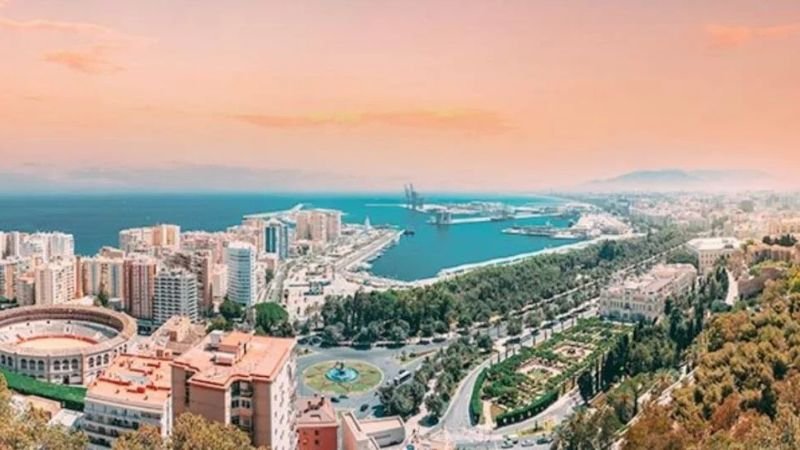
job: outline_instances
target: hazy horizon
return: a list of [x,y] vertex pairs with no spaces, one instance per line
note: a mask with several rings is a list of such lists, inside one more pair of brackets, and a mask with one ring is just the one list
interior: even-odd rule
[[770,174],[770,185],[799,188],[794,172],[800,163],[800,90],[796,81],[800,76],[800,4],[787,0],[765,3],[753,0],[654,3],[631,0],[613,0],[603,3],[555,0],[492,2],[323,1],[141,2],[130,3],[0,0],[0,169],[0,192],[73,191],[399,191],[410,181],[422,191],[469,192],[541,192],[564,189],[638,170],[683,169],[761,170]]

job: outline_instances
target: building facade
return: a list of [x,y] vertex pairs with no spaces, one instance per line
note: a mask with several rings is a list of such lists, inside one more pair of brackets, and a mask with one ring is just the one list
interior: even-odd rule
[[110,298],[124,298],[124,260],[121,258],[112,258],[101,256],[85,258],[80,259],[82,287],[81,291],[83,295],[97,296],[102,292]]
[[194,322],[199,319],[197,289],[197,280],[194,274],[183,269],[161,270],[155,278],[154,309],[153,313],[155,325],[165,324],[172,316],[185,316]]
[[158,268],[158,263],[156,259],[148,256],[140,256],[127,259],[124,264],[124,285],[125,291],[123,297],[126,311],[132,316],[138,319],[145,320],[153,320],[153,308],[155,293],[155,279]]
[[171,395],[171,358],[166,355],[136,355],[124,354],[117,357],[88,387],[85,400],[84,416],[81,422],[81,429],[89,439],[91,450],[111,449],[118,437],[125,433],[133,432],[144,425],[152,426],[159,430],[162,437],[166,437],[171,433],[173,417]]
[[606,288],[601,294],[599,304],[599,314],[604,317],[627,321],[634,321],[643,320],[652,321],[661,316],[664,312],[666,301],[669,297],[682,295],[690,291],[696,282],[697,272],[694,266],[687,264],[669,264],[655,266],[649,273],[634,279],[629,279]]
[[175,417],[185,412],[190,412],[220,423],[236,426],[248,434],[255,446],[266,446],[273,450],[293,450],[297,448],[296,371],[295,339],[262,337],[240,332],[223,333],[215,330],[198,345],[175,359],[172,371],[173,412]]
[[699,262],[699,270],[701,274],[707,274],[711,272],[718,261],[724,257],[730,257],[741,253],[741,242],[736,238],[700,238],[689,241],[688,246],[694,253],[697,257]]
[[280,261],[288,257],[289,242],[288,233],[288,228],[283,222],[276,220],[272,220],[266,224],[264,229],[265,239],[264,237],[265,246],[264,251],[269,254],[273,254],[277,256]]
[[53,305],[65,303],[75,298],[76,286],[76,264],[74,256],[69,258],[62,258],[48,262],[37,267],[34,272],[35,284],[35,304],[40,305]]
[[301,397],[297,403],[298,418],[297,422],[298,442],[298,450],[336,450],[338,441],[338,428],[337,416],[330,400],[323,396]]
[[256,274],[256,252],[254,246],[248,243],[238,242],[231,242],[226,250],[227,280],[227,293],[229,300],[239,303],[246,306],[252,306],[256,302],[258,298]]

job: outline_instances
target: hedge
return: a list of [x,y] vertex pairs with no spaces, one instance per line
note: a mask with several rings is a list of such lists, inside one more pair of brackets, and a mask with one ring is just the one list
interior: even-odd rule
[[483,407],[481,399],[481,394],[482,388],[487,376],[487,369],[484,368],[479,374],[473,387],[470,403],[470,416],[472,425],[476,425],[480,423]]
[[500,414],[496,419],[498,427],[500,427],[516,423],[530,418],[540,413],[555,402],[559,397],[559,391],[551,390],[538,398],[533,402],[523,407]]
[[83,412],[86,393],[86,388],[75,386],[68,386],[48,383],[26,376],[15,373],[4,369],[0,369],[0,373],[4,376],[10,389],[25,395],[33,395],[61,402],[63,406],[69,409]]

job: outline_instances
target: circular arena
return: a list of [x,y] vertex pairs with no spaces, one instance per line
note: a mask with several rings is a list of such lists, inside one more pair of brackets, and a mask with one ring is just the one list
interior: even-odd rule
[[88,306],[59,305],[55,306],[30,306],[15,308],[0,312],[0,367],[15,372],[53,383],[80,385],[87,384],[119,354],[127,351],[129,341],[136,335],[137,326],[135,320],[129,316],[103,308]]

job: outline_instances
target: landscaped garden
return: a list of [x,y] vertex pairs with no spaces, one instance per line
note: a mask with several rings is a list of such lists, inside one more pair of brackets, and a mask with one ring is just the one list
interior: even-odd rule
[[314,390],[324,393],[343,395],[366,392],[378,386],[383,381],[383,374],[377,367],[362,361],[346,360],[348,361],[326,361],[308,367],[303,373],[305,384]]
[[474,422],[480,421],[484,402],[488,402],[492,413],[492,421],[499,426],[508,425],[532,417],[545,409],[575,385],[576,379],[583,369],[597,363],[620,339],[632,330],[629,326],[605,322],[597,318],[581,320],[569,330],[556,334],[546,341],[534,347],[523,347],[515,354],[485,370],[476,383],[471,410]]

